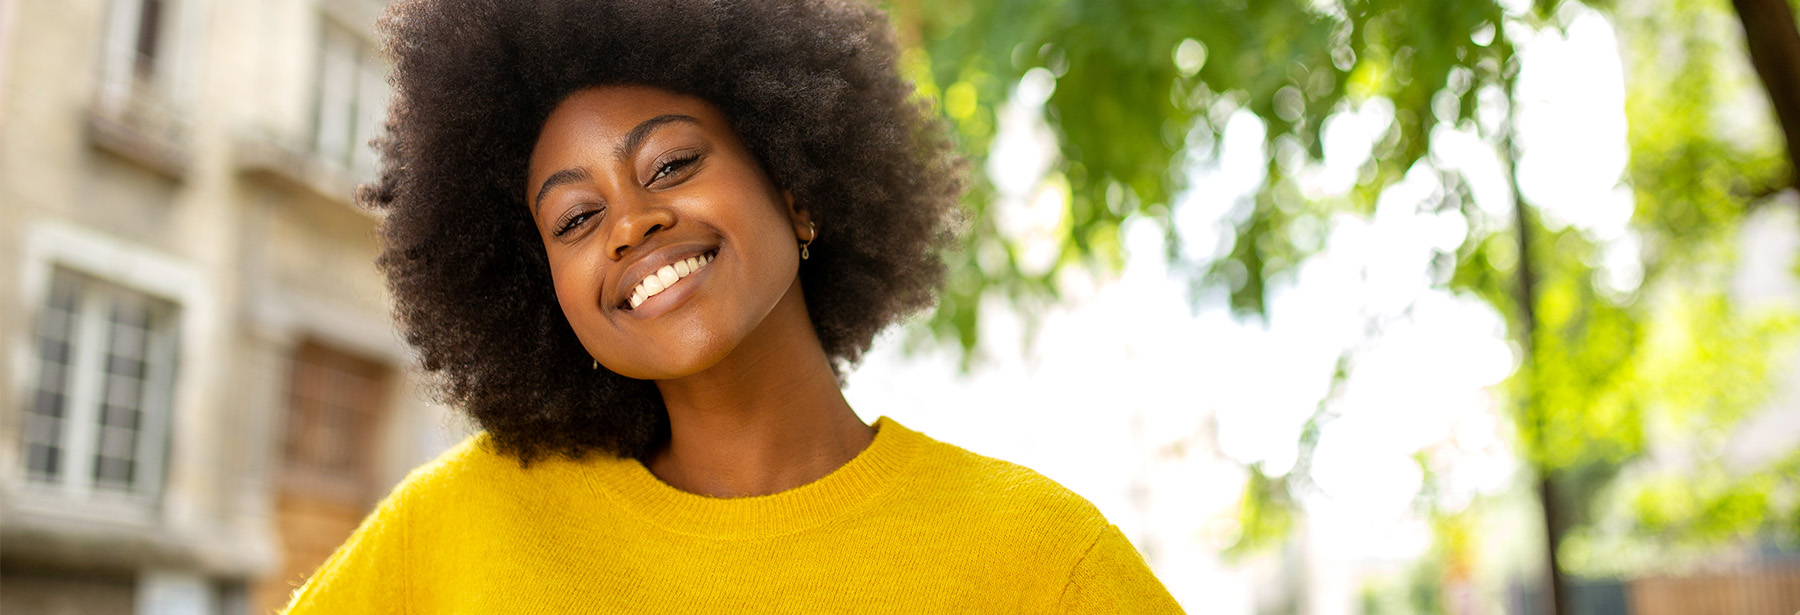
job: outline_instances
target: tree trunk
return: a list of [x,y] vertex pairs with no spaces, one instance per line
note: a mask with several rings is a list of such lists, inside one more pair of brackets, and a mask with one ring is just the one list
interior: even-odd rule
[[1546,539],[1546,564],[1549,570],[1547,577],[1547,593],[1545,601],[1551,615],[1567,615],[1573,613],[1570,603],[1571,598],[1560,570],[1557,548],[1565,532],[1560,503],[1557,499],[1552,478],[1553,473],[1548,470],[1538,468],[1538,487]]
[[[1566,615],[1570,613],[1569,595],[1561,571],[1557,551],[1566,529],[1553,478],[1555,473],[1538,461],[1546,448],[1542,440],[1547,426],[1542,423],[1543,409],[1532,407],[1539,401],[1528,388],[1535,387],[1533,340],[1536,328],[1535,309],[1535,278],[1531,253],[1531,222],[1526,211],[1527,206],[1519,192],[1514,154],[1508,153],[1506,161],[1513,185],[1517,248],[1519,253],[1515,274],[1515,297],[1520,319],[1519,339],[1522,358],[1521,366],[1527,390],[1523,391],[1520,410],[1538,422],[1532,433],[1539,441],[1527,443],[1533,462],[1529,464],[1536,476],[1542,522],[1544,526],[1546,582],[1545,606],[1549,615]],[[1511,152],[1513,146],[1509,133],[1504,146]]]
[[1793,11],[1787,0],[1732,0],[1733,4],[1744,28],[1746,45],[1753,65],[1768,94],[1785,138],[1790,165],[1789,185],[1800,186],[1800,34]]
[[[1523,398],[1517,401],[1516,410],[1536,423],[1530,432],[1536,440],[1524,443],[1537,484],[1544,527],[1546,611],[1548,615],[1566,615],[1570,613],[1569,600],[1557,555],[1557,548],[1564,536],[1566,525],[1554,485],[1554,473],[1542,460],[1546,446],[1543,440],[1546,426],[1543,422],[1544,410],[1535,406],[1539,402],[1533,392],[1535,385],[1534,341],[1536,328],[1535,279],[1532,232],[1535,227],[1520,187],[1517,168],[1519,150],[1515,139],[1518,97],[1515,76],[1504,77],[1509,102],[1500,136],[1502,141],[1497,153],[1507,175],[1512,193],[1517,257],[1515,268],[1513,296],[1519,320],[1516,335],[1521,352],[1520,375],[1525,379],[1524,386],[1514,390]],[[1508,46],[1504,62],[1513,62],[1515,57]]]

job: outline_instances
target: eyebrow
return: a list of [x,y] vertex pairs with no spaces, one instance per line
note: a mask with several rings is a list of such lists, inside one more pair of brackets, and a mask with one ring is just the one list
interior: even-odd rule
[[653,130],[667,123],[678,121],[699,125],[700,121],[692,116],[677,114],[664,114],[642,122],[631,130],[615,151],[615,157],[622,159],[626,158],[635,153]]
[[536,198],[533,203],[533,210],[534,216],[540,208],[546,194],[553,188],[566,184],[588,181],[591,177],[586,168],[577,168],[561,169],[545,179],[538,191]]
[[[631,156],[641,147],[652,131],[665,124],[679,121],[699,125],[700,121],[695,117],[679,114],[664,114],[642,122],[631,130],[615,150],[615,157],[621,159]],[[585,168],[568,168],[554,173],[544,180],[533,203],[533,212],[536,213],[548,192],[557,186],[591,180],[591,176]]]

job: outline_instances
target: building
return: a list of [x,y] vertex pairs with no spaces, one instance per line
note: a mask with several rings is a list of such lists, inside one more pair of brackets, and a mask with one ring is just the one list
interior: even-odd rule
[[465,435],[446,410],[424,400],[406,348],[392,328],[385,286],[374,268],[376,219],[349,199],[356,182],[372,175],[378,162],[366,143],[385,114],[385,68],[370,37],[380,0],[0,0],[0,613],[262,613],[276,607],[406,472]]

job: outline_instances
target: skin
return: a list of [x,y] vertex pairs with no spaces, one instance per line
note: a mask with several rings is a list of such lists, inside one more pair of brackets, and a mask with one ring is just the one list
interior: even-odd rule
[[[564,99],[548,117],[531,156],[526,199],[546,251],[559,304],[582,344],[600,364],[626,377],[654,380],[668,409],[672,438],[644,462],[659,479],[681,490],[716,498],[773,494],[813,482],[847,463],[871,443],[874,430],[857,418],[841,392],[808,315],[799,278],[798,244],[815,237],[808,212],[770,179],[719,110],[703,100],[650,87],[614,85],[583,89]],[[633,310],[622,305],[653,265],[702,252],[716,252],[715,260]]]

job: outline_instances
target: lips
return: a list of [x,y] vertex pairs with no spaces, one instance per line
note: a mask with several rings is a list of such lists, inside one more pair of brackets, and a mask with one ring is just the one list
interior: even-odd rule
[[627,266],[615,287],[613,305],[617,310],[632,311],[638,306],[633,305],[634,301],[641,305],[643,301],[680,288],[684,279],[708,268],[718,252],[717,247],[703,244],[678,244],[664,247],[649,253]]

